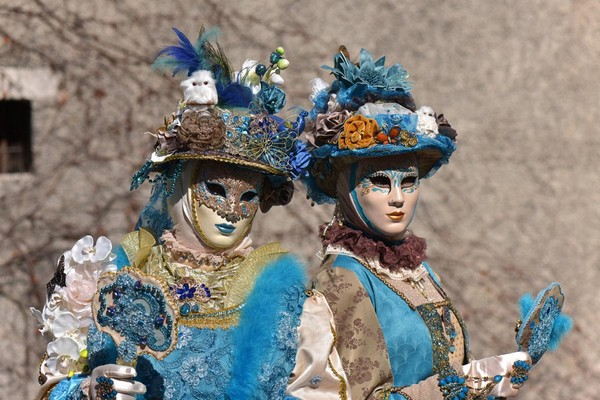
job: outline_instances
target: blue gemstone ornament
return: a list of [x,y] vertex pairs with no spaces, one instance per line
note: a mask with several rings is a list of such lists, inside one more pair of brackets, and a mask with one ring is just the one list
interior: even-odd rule
[[257,64],[255,70],[256,74],[262,77],[266,72],[267,70],[266,66],[262,64]]
[[280,54],[276,52],[272,52],[270,56],[270,62],[271,64],[275,64],[282,58]]

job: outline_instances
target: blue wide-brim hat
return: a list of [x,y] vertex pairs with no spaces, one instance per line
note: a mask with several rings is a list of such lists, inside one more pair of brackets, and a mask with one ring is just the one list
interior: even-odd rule
[[330,70],[336,79],[330,86],[318,79],[314,81],[312,100],[314,105],[309,114],[309,122],[305,133],[310,145],[311,160],[303,180],[310,198],[317,203],[335,203],[337,198],[336,187],[339,174],[352,163],[363,159],[405,155],[413,152],[417,159],[420,178],[427,178],[433,175],[442,165],[446,164],[456,148],[456,132],[442,115],[436,115],[431,108],[425,106],[417,110],[413,99],[409,92],[411,88],[407,81],[408,75],[399,63],[389,68],[384,67],[384,57],[374,61],[368,52],[362,48],[358,64],[351,63],[344,48],[334,58],[334,68],[323,67]]

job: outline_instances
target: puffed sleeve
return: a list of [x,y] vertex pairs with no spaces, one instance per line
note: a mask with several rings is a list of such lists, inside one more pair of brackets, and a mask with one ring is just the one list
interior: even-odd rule
[[374,310],[369,298],[368,294],[354,273],[343,268],[330,268],[331,260],[327,259],[323,270],[317,277],[315,281],[316,289],[323,293],[333,314],[333,318],[337,332],[336,348],[348,379],[349,391],[353,399],[377,399],[382,397],[386,388],[391,386],[393,379],[386,344]]
[[346,377],[335,344],[337,338],[333,316],[325,298],[319,291],[312,290],[304,305],[300,319],[301,323],[298,329],[298,348],[295,367],[290,378],[286,394],[301,399],[313,399],[317,400],[336,399],[350,399]]

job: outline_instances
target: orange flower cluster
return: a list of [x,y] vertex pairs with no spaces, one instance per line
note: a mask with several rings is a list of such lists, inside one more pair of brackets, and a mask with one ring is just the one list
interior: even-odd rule
[[376,120],[360,115],[356,115],[347,119],[344,125],[344,130],[338,140],[338,147],[341,149],[349,149],[351,150],[365,148],[375,145],[375,137],[379,131],[379,127]]
[[356,115],[347,119],[344,125],[344,129],[338,139],[338,145],[339,149],[348,149],[352,150],[357,149],[367,148],[377,144],[395,144],[399,141],[404,147],[414,147],[417,143],[417,137],[409,132],[401,129],[397,126],[392,127],[387,135],[380,129],[376,120],[360,115]]

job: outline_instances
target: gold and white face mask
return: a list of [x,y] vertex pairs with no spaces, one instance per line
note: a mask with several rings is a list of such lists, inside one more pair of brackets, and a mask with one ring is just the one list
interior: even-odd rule
[[190,187],[192,202],[193,226],[206,244],[214,248],[227,249],[239,243],[248,233],[259,206],[260,195],[264,178],[262,174],[233,165],[220,162],[207,161],[200,163],[195,173],[194,184]]

